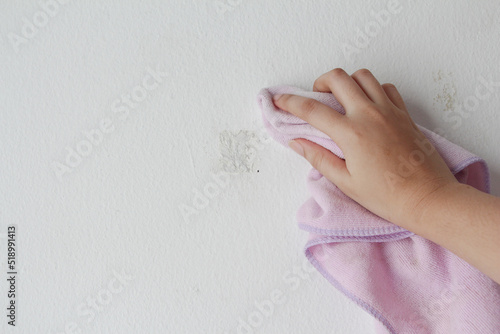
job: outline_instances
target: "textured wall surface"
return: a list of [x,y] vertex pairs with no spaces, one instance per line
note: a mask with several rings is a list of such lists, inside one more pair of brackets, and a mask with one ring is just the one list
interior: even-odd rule
[[[496,1],[305,1],[223,0],[161,1],[106,1],[102,4],[85,4],[75,1],[40,0],[23,3],[4,1],[0,4],[0,305],[0,332],[5,333],[373,333],[374,320],[335,289],[306,263],[302,250],[307,235],[296,227],[295,212],[308,195],[305,185],[308,162],[265,137],[255,101],[259,88],[286,83],[311,90],[315,78],[337,66],[351,72],[366,66],[382,81],[397,84],[415,121],[486,159],[491,170],[493,194],[500,195],[499,108],[500,104],[499,27],[500,4]],[[8,298],[7,267],[7,226],[16,225],[16,298]],[[16,327],[7,325],[10,299],[16,302]]]

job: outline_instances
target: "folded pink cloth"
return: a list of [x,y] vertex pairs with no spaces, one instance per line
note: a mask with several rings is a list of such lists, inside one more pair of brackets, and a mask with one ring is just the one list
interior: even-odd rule
[[[380,321],[376,328],[382,333],[500,333],[500,286],[463,260],[444,248],[385,220],[367,210],[345,195],[332,183],[313,168],[308,175],[307,184],[312,197],[301,206],[297,213],[298,226],[311,234],[305,248],[306,256],[319,272],[339,290]],[[342,151],[328,136],[292,114],[276,108],[272,100],[272,95],[287,93],[313,98],[343,114],[344,110],[331,93],[311,92],[288,86],[278,86],[261,90],[257,98],[265,127],[275,140],[286,147],[289,140],[297,138],[305,138],[326,148],[343,159]],[[419,127],[436,148],[458,180],[485,192],[489,192],[489,176],[486,162],[425,128]]]

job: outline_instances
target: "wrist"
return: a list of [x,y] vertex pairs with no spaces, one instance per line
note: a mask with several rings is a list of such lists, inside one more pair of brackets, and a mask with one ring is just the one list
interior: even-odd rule
[[453,198],[456,194],[460,194],[467,185],[460,183],[455,180],[433,180],[419,186],[406,201],[406,205],[401,206],[403,209],[401,221],[403,227],[415,233],[425,237],[433,227],[429,225],[434,221],[437,214],[442,215],[452,208],[448,205],[453,202]]

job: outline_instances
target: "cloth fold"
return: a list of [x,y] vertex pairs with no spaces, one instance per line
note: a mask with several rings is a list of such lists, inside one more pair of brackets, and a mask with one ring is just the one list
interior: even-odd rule
[[[309,233],[309,239],[305,247],[305,255],[323,276],[335,287],[380,321],[382,325],[377,327],[380,333],[500,333],[500,286],[463,260],[444,248],[411,232],[391,223],[367,210],[341,192],[335,185],[312,168],[307,177],[307,184],[311,196],[299,209],[296,215],[299,227]],[[256,101],[261,111],[264,125],[272,138],[287,148],[289,139],[304,138],[319,144],[343,159],[343,154],[339,147],[325,134],[299,118],[275,107],[271,97],[278,94],[293,94],[315,99],[345,115],[344,109],[332,94],[306,91],[292,86],[276,86],[260,90]],[[484,192],[489,192],[489,175],[486,163],[480,158],[423,127],[419,127],[443,158],[459,182],[468,184]]]

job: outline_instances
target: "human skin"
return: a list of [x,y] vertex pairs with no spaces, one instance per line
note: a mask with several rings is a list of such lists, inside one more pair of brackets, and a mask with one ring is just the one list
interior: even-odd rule
[[[370,71],[362,69],[350,75],[339,67],[320,76],[314,83],[313,91],[332,93],[345,109],[345,116],[313,99],[289,94],[277,95],[273,99],[276,106],[297,116],[328,135],[340,147],[346,159],[341,159],[320,145],[302,138],[290,141],[289,145],[293,150],[307,159],[309,163],[348,196],[377,215],[446,248],[462,258],[500,284],[500,198],[482,192],[468,185],[459,183],[435,149],[429,154],[425,154],[424,160],[409,173],[402,175],[397,170],[401,158],[409,159],[412,153],[422,148],[416,142],[432,145],[411,119],[403,100],[395,86],[391,84],[380,84]],[[387,175],[397,175],[396,182],[389,182]]]

